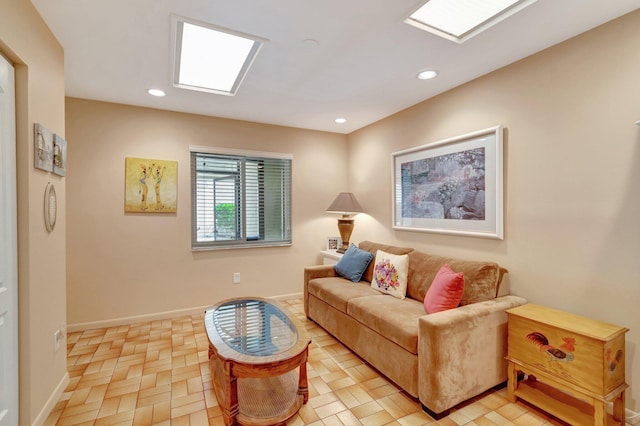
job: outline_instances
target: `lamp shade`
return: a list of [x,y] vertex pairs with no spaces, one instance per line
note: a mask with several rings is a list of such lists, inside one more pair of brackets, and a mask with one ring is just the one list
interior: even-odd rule
[[352,193],[342,192],[336,198],[327,209],[328,213],[352,214],[364,212],[362,208],[355,197]]

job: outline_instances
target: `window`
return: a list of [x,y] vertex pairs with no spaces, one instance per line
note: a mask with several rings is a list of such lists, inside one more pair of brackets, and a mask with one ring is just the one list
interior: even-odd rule
[[192,246],[193,250],[265,246],[291,245],[291,156],[282,154],[260,153],[199,147],[191,147],[192,190]]

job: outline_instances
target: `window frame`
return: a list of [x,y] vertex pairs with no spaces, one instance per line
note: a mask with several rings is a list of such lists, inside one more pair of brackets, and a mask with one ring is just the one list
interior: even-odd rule
[[[293,154],[243,150],[226,148],[190,145],[191,205],[191,241],[192,251],[199,251],[244,248],[292,246],[292,209],[291,202],[292,196]],[[242,235],[241,239],[210,241],[198,241],[198,211],[197,180],[198,172],[195,166],[195,159],[197,154],[226,156],[231,159],[235,158],[242,161],[240,182],[238,187],[242,201],[240,202],[242,211],[239,215]],[[288,171],[289,175],[282,188],[280,196],[285,198],[283,202],[283,216],[285,223],[281,229],[287,235],[281,240],[274,240],[248,239],[246,233],[246,225],[247,215],[245,201],[245,195],[247,191],[245,174],[246,170],[246,161],[267,160],[275,159],[289,161]],[[259,224],[263,221],[258,220]]]

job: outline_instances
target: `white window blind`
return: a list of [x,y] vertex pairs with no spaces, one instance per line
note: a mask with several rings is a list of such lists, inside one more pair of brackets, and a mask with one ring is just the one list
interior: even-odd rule
[[209,249],[285,245],[291,245],[291,159],[266,156],[203,152],[191,152],[192,183],[192,208],[193,212],[192,249]]

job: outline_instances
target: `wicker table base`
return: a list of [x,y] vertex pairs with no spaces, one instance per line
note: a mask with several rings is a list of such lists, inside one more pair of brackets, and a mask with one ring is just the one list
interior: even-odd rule
[[[245,426],[264,426],[283,425],[296,414],[302,405],[308,401],[308,392],[306,372],[306,351],[303,361],[298,368],[276,376],[266,377],[249,377],[239,378],[229,374],[225,374],[224,370],[233,370],[233,366],[228,364],[226,369],[219,358],[213,355],[210,360],[214,389],[227,426],[238,424]],[[252,375],[265,375],[265,369],[258,369],[254,371],[235,372],[241,376]],[[276,373],[282,369],[275,369]]]
[[[213,315],[218,305],[207,310],[205,320],[210,341],[209,346],[209,356],[215,393],[223,413],[225,425],[262,426],[285,425],[308,400],[307,373],[306,366],[310,339],[303,326],[295,319],[280,309],[274,314],[272,308],[276,307],[273,301],[267,301],[271,324],[260,315],[259,327],[249,328],[245,320],[244,301],[240,301],[236,322],[225,323],[225,333],[243,337],[241,341],[254,342],[249,339],[256,330],[268,330],[259,336],[266,335],[261,344],[275,346],[287,339],[287,331],[283,332],[281,321],[285,321],[288,330],[296,336],[285,349],[274,351],[273,355],[254,356],[246,355],[234,350],[230,345],[221,340],[214,327]],[[249,309],[255,308],[250,304]]]

